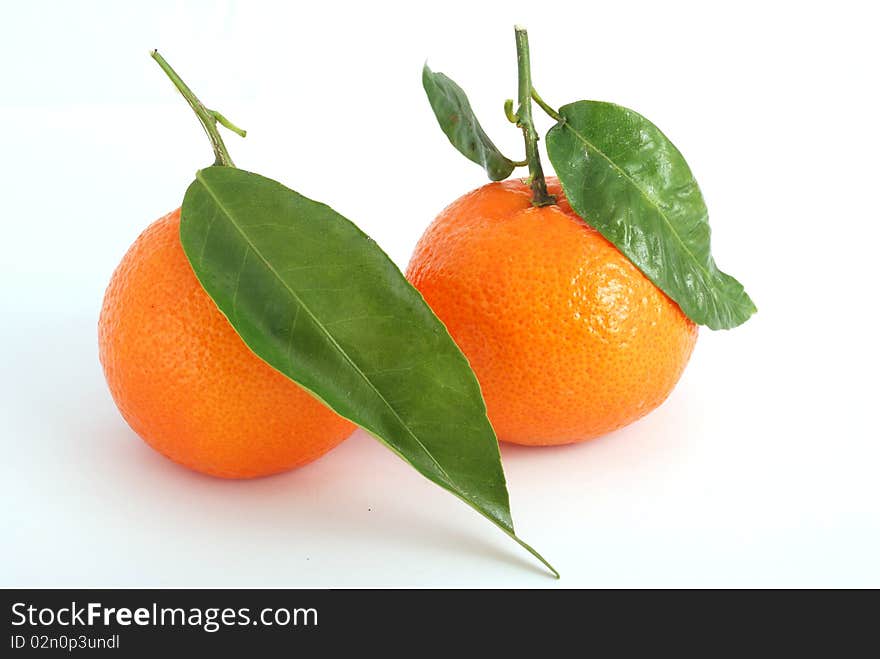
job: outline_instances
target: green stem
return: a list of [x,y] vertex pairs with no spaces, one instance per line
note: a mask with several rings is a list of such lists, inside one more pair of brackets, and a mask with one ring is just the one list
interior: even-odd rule
[[539,207],[554,204],[557,199],[548,193],[537,146],[538,136],[533,122],[531,109],[532,89],[528,37],[526,29],[517,25],[515,29],[518,69],[518,95],[519,107],[517,111],[517,125],[522,129],[525,142],[526,153],[530,174],[530,186],[533,192],[532,205]]
[[536,90],[532,87],[531,93],[531,97],[539,106],[546,113],[552,118],[557,121],[563,121],[563,117],[554,109],[542,99]]
[[156,50],[152,50],[151,57],[156,61],[191,107],[202,125],[212,145],[215,156],[215,165],[219,165],[231,167],[235,166],[224,143],[217,127],[218,123],[244,138],[247,132],[237,127],[217,111],[209,110],[195,95],[163,57]]
[[513,124],[518,124],[519,118],[513,110],[513,99],[506,99],[504,105],[504,109],[505,115],[509,122]]
[[235,125],[219,112],[211,110],[210,113],[221,125],[243,138],[247,136],[247,131],[238,127]]

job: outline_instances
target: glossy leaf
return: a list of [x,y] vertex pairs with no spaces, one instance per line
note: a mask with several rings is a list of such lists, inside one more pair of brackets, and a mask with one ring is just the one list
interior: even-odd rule
[[478,121],[463,90],[453,81],[442,73],[433,72],[426,63],[423,69],[422,82],[432,108],[441,128],[455,148],[469,159],[483,167],[491,181],[503,180],[511,174],[515,166],[513,162],[504,156],[485,133]]
[[700,190],[683,156],[658,128],[636,112],[614,104],[594,101],[579,101],[560,108],[562,120],[550,129],[546,142],[549,156],[572,208],[616,246],[653,282],[680,306],[686,315],[696,322],[714,329],[727,329],[743,324],[757,309],[738,281],[718,269],[711,255],[708,213]]
[[367,430],[433,482],[460,497],[542,560],[538,554],[515,537],[496,436],[489,422],[477,380],[467,362],[441,322],[377,244],[350,222],[326,205],[312,201],[268,178],[229,167],[210,167],[200,171],[186,193],[182,209],[181,234],[182,245],[202,285],[246,343],[257,355],[319,398],[338,413]]

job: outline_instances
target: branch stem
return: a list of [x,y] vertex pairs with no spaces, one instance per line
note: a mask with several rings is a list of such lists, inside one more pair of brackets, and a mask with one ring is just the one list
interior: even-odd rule
[[532,204],[537,207],[552,205],[556,201],[555,197],[548,193],[537,146],[538,136],[532,119],[531,104],[533,91],[531,79],[529,46],[527,30],[523,27],[516,25],[515,30],[518,69],[518,95],[519,107],[516,114],[517,118],[517,124],[523,131],[527,159],[530,175],[530,186],[533,193]]
[[218,123],[242,137],[246,136],[246,131],[236,126],[220,113],[209,109],[203,104],[163,57],[156,50],[152,50],[151,56],[159,65],[194,111],[210,141],[215,155],[215,165],[219,165],[231,167],[235,166],[219,132],[217,127]]

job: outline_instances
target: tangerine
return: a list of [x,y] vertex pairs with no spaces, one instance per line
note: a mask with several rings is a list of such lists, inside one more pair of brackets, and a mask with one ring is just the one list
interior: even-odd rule
[[663,403],[679,379],[695,346],[698,327],[612,244],[573,211],[555,177],[546,182],[557,203],[541,207],[532,206],[532,190],[519,179],[493,183],[466,194],[440,213],[418,242],[406,274],[441,320],[470,362],[482,388],[490,419],[500,440],[525,445],[557,445],[592,439],[635,421]]
[[298,467],[318,458],[348,437],[356,426],[337,415],[300,386],[264,362],[249,349],[198,282],[179,240],[180,214],[179,208],[153,223],[135,241],[115,271],[105,295],[99,321],[99,355],[110,391],[124,419],[145,442],[172,460],[199,472],[225,478],[246,478],[264,476]]

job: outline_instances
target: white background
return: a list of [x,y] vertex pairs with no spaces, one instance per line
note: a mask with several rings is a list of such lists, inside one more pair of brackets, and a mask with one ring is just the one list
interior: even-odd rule
[[[870,3],[717,3],[455,2],[436,3],[139,3],[4,2],[0,30],[0,183],[3,232],[0,254],[0,585],[89,586],[880,586],[880,433],[876,430],[877,377],[878,118],[876,20],[867,14]],[[464,86],[488,133],[511,155],[523,152],[519,134],[503,117],[502,102],[516,91],[513,23],[530,28],[535,86],[555,106],[584,97],[615,101],[640,111],[662,128],[685,154],[709,202],[717,263],[745,283],[760,311],[735,332],[702,332],[690,366],[669,400],[648,418],[596,442],[557,449],[502,448],[517,527],[564,575],[558,582],[494,527],[361,433],[305,469],[251,482],[225,482],[187,472],[154,453],[125,426],[106,389],[97,359],[96,322],[104,287],[127,247],[150,222],[177,206],[194,172],[213,158],[194,116],[147,53],[157,46],[202,99],[250,131],[246,139],[226,138],[236,162],[331,204],[371,234],[402,267],[427,223],[450,201],[484,182],[481,170],[454,152],[436,126],[420,85],[424,59]]]

